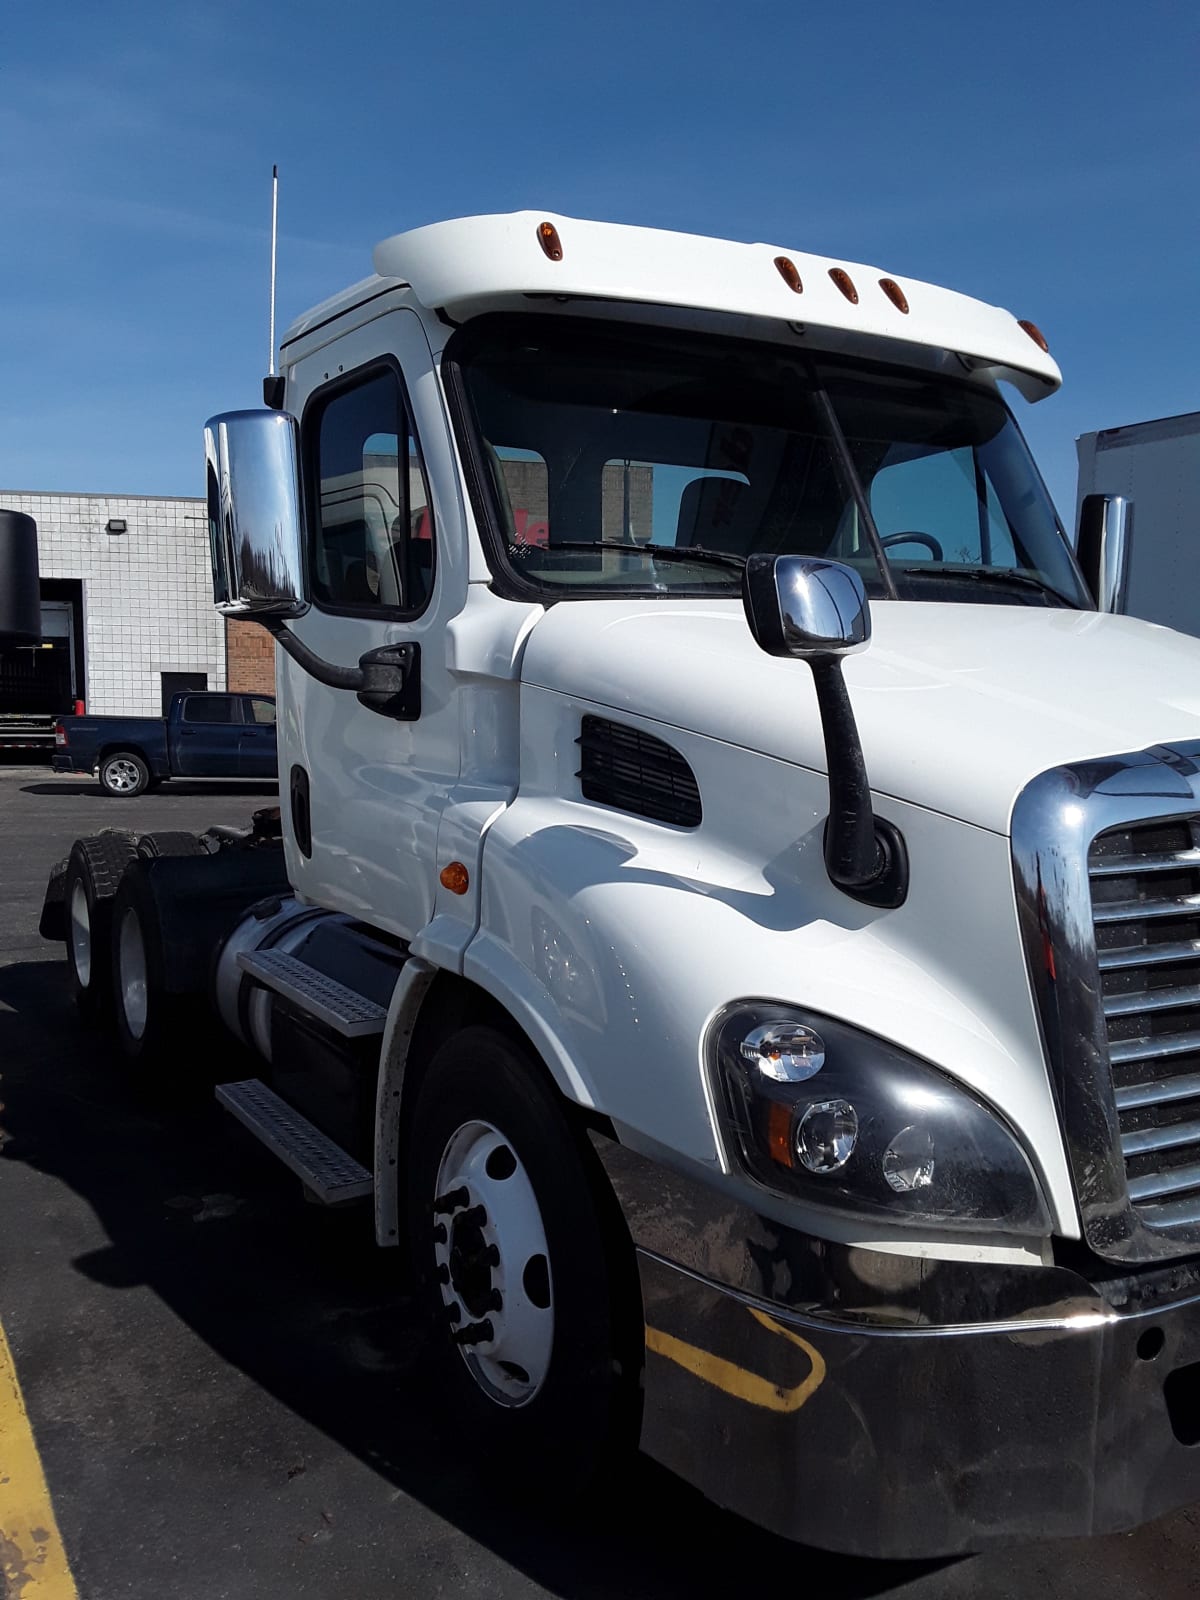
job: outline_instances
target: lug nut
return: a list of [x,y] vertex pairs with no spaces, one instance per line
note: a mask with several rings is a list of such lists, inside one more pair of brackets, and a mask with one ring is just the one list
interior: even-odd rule
[[450,1273],[448,1265],[444,1263],[438,1266],[436,1277],[439,1283],[443,1285],[448,1284],[450,1280]]
[[492,1340],[494,1336],[494,1331],[492,1323],[486,1319],[456,1330],[452,1334],[453,1341],[460,1345],[473,1345]]
[[475,1226],[482,1227],[487,1221],[487,1214],[484,1206],[480,1204],[463,1212],[455,1221],[469,1227]]
[[445,1308],[448,1321],[453,1325],[458,1323],[461,1319],[462,1312],[460,1307],[457,1302],[453,1302]]
[[498,1289],[493,1289],[488,1297],[485,1309],[499,1313],[503,1310],[503,1298],[501,1293]]
[[446,1227],[439,1223],[433,1229],[433,1240],[435,1244],[441,1245],[446,1243],[448,1238]]
[[433,1208],[435,1215],[448,1215],[467,1205],[470,1197],[469,1192],[465,1186],[460,1186],[446,1192],[441,1196],[435,1198]]

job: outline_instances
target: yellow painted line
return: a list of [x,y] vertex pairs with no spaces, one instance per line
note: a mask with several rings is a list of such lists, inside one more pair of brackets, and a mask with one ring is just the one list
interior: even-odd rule
[[763,1327],[781,1336],[804,1351],[810,1363],[810,1372],[801,1383],[793,1387],[782,1387],[734,1363],[655,1328],[646,1326],[646,1348],[672,1361],[701,1380],[716,1387],[732,1397],[758,1407],[785,1414],[797,1412],[812,1396],[826,1377],[826,1366],[818,1351],[800,1336],[757,1309],[749,1306],[748,1311]]
[[77,1600],[77,1593],[50,1499],[46,1481],[4,1330],[0,1325],[0,1580],[5,1600]]

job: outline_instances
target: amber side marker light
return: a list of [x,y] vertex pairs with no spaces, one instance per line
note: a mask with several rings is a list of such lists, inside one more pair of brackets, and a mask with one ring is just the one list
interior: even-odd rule
[[894,280],[890,278],[881,278],[879,282],[879,286],[890,301],[902,314],[908,314],[910,308],[906,297],[900,285]]
[[1036,324],[1028,320],[1020,320],[1018,324],[1021,328],[1043,352],[1049,354],[1049,348],[1047,340]]
[[848,273],[839,267],[829,269],[829,275],[831,279],[844,296],[853,304],[858,304],[859,298],[857,290]]
[[774,264],[786,284],[793,292],[798,294],[803,292],[803,285],[798,270],[793,261],[786,256],[782,255],[774,258]]
[[560,261],[563,256],[563,250],[559,234],[555,226],[548,221],[544,221],[538,225],[537,234],[538,240],[545,255],[552,261]]
[[455,861],[443,868],[439,876],[442,886],[456,895],[461,895],[467,892],[469,885],[469,872],[463,863]]

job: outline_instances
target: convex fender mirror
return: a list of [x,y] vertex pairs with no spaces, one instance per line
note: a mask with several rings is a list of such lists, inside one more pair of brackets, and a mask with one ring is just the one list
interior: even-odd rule
[[1124,612],[1129,583],[1133,528],[1133,502],[1121,496],[1091,494],[1084,497],[1081,504],[1077,544],[1077,557],[1089,588],[1100,612]]
[[865,649],[871,637],[870,605],[857,572],[839,563],[816,558],[759,554],[748,557],[743,581],[743,605],[755,641],[769,654],[807,661],[813,674],[826,750],[830,805],[824,840],[825,869],[834,885],[850,896],[870,905],[893,908],[905,902],[908,882],[907,853],[902,835],[894,825],[874,816],[861,742],[841,669],[841,657]]

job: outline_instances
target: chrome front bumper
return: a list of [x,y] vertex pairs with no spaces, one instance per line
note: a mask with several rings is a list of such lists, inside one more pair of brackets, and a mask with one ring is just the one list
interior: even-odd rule
[[717,1503],[778,1534],[836,1552],[896,1559],[962,1554],[995,1542],[1120,1531],[1200,1499],[1200,1262],[1094,1283],[1078,1268],[935,1262],[828,1244],[740,1207],[715,1190],[605,1141],[600,1151],[637,1249],[646,1336],[642,1448]]

